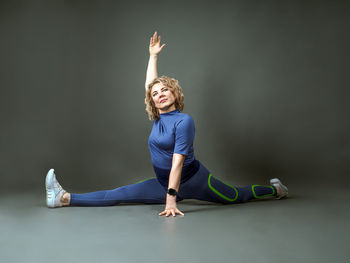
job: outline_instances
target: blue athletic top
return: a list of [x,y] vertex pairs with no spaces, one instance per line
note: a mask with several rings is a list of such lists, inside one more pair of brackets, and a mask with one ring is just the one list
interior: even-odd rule
[[161,114],[159,120],[154,120],[152,129],[148,141],[153,167],[158,179],[163,186],[168,186],[168,181],[172,165],[172,158],[174,153],[186,155],[182,170],[181,183],[186,181],[198,171],[199,167],[199,163],[195,158],[193,145],[195,133],[195,127],[194,122],[191,116],[181,112],[177,109],[173,110],[173,111]]

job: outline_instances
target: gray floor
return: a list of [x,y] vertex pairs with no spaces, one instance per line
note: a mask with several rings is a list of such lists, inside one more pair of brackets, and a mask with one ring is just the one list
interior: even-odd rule
[[298,187],[290,188],[291,196],[284,200],[266,199],[235,205],[220,205],[194,200],[184,200],[177,205],[186,216],[166,217],[157,216],[165,205],[128,204],[106,207],[70,207],[51,209],[47,208],[45,202],[45,190],[10,194],[0,196],[0,221],[1,225],[0,262],[87,262],[173,262],[177,261],[188,262],[255,262],[259,263],[270,262],[344,262],[349,249],[349,221],[350,217],[349,204],[350,199],[344,189],[327,188],[319,186],[308,189]]

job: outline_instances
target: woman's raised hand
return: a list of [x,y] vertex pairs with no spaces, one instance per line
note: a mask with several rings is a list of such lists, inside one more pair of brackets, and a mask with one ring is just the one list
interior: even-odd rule
[[157,55],[161,52],[163,48],[166,44],[164,44],[160,46],[161,36],[159,35],[158,39],[157,36],[157,32],[156,30],[154,34],[150,39],[149,51],[150,55]]

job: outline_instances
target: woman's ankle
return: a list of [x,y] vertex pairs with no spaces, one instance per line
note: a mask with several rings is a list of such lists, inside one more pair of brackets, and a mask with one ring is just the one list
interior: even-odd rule
[[275,186],[275,187],[277,191],[277,196],[278,198],[281,194],[281,188],[279,186]]
[[70,205],[70,201],[71,197],[70,193],[66,192],[62,195],[60,202],[61,200],[62,206],[68,206]]

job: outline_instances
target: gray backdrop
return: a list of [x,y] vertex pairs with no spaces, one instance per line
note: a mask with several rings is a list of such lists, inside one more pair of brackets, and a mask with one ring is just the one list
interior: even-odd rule
[[178,79],[185,95],[185,112],[192,116],[196,124],[195,155],[215,176],[233,184],[268,183],[269,178],[277,176],[288,185],[310,184],[314,182],[341,185],[348,183],[350,147],[349,102],[349,4],[339,1],[161,1],[0,1],[0,40],[1,134],[0,161],[1,191],[13,191],[21,189],[44,189],[44,178],[49,168],[55,168],[58,180],[66,190],[73,192],[107,189],[133,183],[154,176],[148,149],[148,138],[152,125],[146,115],[144,101],[144,85],[148,54],[149,39],[156,29],[167,45],[159,56],[158,73]]

